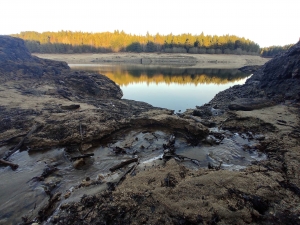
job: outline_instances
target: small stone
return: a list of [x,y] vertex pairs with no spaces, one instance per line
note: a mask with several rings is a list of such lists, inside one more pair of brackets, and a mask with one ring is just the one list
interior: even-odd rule
[[68,190],[67,192],[64,196],[65,199],[69,198],[71,194],[70,190],[69,192]]
[[78,169],[84,165],[85,165],[85,162],[83,158],[77,160],[73,163],[73,167],[76,169]]
[[265,139],[265,136],[261,134],[256,135],[254,137],[255,139],[260,141]]
[[104,176],[100,174],[97,176],[97,180],[100,181],[104,180]]

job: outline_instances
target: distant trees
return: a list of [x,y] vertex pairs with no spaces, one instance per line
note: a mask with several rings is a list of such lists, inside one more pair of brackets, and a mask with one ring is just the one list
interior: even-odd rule
[[126,51],[129,52],[142,52],[143,50],[142,45],[138,42],[133,42],[133,43],[128,46],[127,45]]
[[42,53],[85,53],[89,52],[93,53],[102,52],[121,52],[125,51],[136,52],[160,52],[181,53],[204,54],[259,54],[260,49],[259,45],[248,39],[238,37],[234,35],[225,35],[221,36],[213,35],[205,35],[202,33],[199,35],[184,34],[176,35],[170,34],[166,35],[162,35],[158,33],[155,35],[151,35],[147,32],[146,36],[128,34],[123,31],[117,31],[111,32],[96,33],[76,32],[67,31],[53,32],[45,32],[41,33],[35,32],[22,32],[19,34],[11,35],[13,36],[21,38],[25,40],[27,46],[31,52]]
[[266,57],[274,57],[274,56],[287,50],[292,46],[294,45],[292,44],[288,44],[290,45],[278,46],[273,46],[262,48],[261,48],[260,52],[261,56]]

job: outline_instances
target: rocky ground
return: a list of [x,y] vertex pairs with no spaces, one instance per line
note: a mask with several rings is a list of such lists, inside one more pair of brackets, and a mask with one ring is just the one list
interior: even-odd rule
[[[136,166],[135,162],[125,170],[119,181],[113,183],[107,182],[105,190],[95,194],[82,195],[78,201],[61,201],[67,196],[57,192],[55,188],[50,190],[48,202],[36,212],[23,215],[23,224],[42,223],[51,224],[300,224],[300,152],[299,148],[300,134],[299,106],[300,80],[300,42],[287,52],[276,57],[262,67],[243,86],[235,86],[219,94],[207,104],[177,115],[168,109],[155,108],[145,103],[121,99],[122,93],[118,86],[108,79],[101,75],[71,71],[65,63],[31,57],[21,40],[5,36],[0,36],[0,93],[1,97],[0,116],[0,142],[2,146],[12,146],[11,151],[1,151],[3,163],[10,162],[10,156],[17,150],[35,151],[60,145],[67,149],[71,146],[82,151],[85,146],[91,146],[117,132],[130,128],[147,128],[155,126],[163,127],[171,132],[181,132],[192,144],[199,145],[205,144],[220,145],[225,131],[242,134],[245,139],[254,139],[258,142],[252,146],[244,146],[245,151],[257,151],[268,154],[267,160],[257,162],[243,170],[235,171],[225,170],[221,164],[193,170],[183,166],[180,157],[175,153],[170,140],[163,147],[168,155],[165,162],[145,168]],[[83,182],[86,186],[93,181],[88,178]],[[209,127],[218,127],[217,131],[211,131]],[[1,221],[6,221],[0,216]]]

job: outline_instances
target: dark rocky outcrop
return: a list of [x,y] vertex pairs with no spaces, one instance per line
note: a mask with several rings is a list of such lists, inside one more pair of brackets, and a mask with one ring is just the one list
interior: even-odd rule
[[300,99],[300,41],[287,51],[278,55],[268,62],[247,81],[246,84],[250,84],[258,81],[258,88],[263,89],[268,97],[273,97],[277,96],[282,97],[285,99]]
[[250,66],[246,66],[239,68],[239,70],[245,73],[251,73],[255,72],[261,68],[261,66],[259,65],[254,65]]
[[259,109],[272,106],[276,103],[272,101],[267,99],[259,98],[252,98],[254,99],[248,98],[238,98],[230,103],[228,107],[231,110],[238,110],[249,111],[257,109]]
[[[300,42],[299,42],[285,52],[278,55],[261,67],[248,79],[244,85],[236,85],[224,91],[219,93],[210,101],[209,106],[215,106],[227,110],[228,108],[236,110],[251,110],[248,108],[243,109],[242,105],[249,105],[249,101],[251,100],[251,105],[252,109],[256,109],[273,105],[273,102],[278,103],[287,100],[291,100],[300,101]],[[242,107],[236,108],[237,102]],[[252,98],[257,98],[257,101],[253,101]],[[268,105],[264,103],[269,102]]]
[[0,39],[0,63],[7,63],[11,62],[15,63],[22,62],[35,62],[37,58],[32,57],[30,53],[27,48],[24,48],[24,41],[21,39],[14,38],[9,36],[2,36]]

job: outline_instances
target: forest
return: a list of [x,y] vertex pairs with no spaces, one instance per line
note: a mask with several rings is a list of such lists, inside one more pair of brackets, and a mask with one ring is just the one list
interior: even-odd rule
[[262,48],[261,47],[260,54],[261,56],[266,57],[274,57],[274,56],[287,50],[292,46],[294,45],[292,44],[287,44],[289,45],[279,46],[273,46]]
[[239,37],[234,35],[225,35],[221,36],[213,35],[204,35],[203,32],[199,35],[186,34],[174,35],[172,33],[167,35],[162,35],[158,33],[154,35],[147,34],[145,35],[138,35],[128,34],[123,31],[117,31],[111,32],[94,33],[80,32],[65,31],[55,32],[45,32],[41,33],[30,31],[22,32],[18,34],[11,35],[24,39],[27,47],[33,53],[97,53],[120,52],[154,52],[177,53],[204,54],[240,54],[257,55],[260,53],[260,49],[259,45],[252,41],[243,37]]

